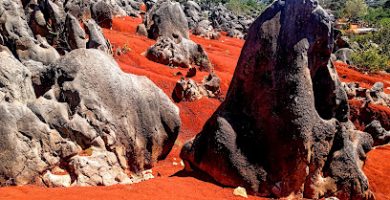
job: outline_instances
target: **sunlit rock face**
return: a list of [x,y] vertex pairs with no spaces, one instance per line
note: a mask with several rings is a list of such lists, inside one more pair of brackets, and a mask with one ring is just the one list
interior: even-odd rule
[[221,184],[234,187],[244,186],[256,195],[278,198],[284,197],[299,198],[316,198],[336,196],[342,199],[364,199],[373,198],[368,186],[368,181],[361,169],[365,155],[372,147],[373,141],[371,135],[356,130],[348,119],[349,109],[346,93],[341,85],[334,67],[329,62],[333,46],[333,34],[329,15],[315,1],[287,0],[276,2],[266,9],[251,27],[227,95],[226,99],[206,123],[202,131],[182,148],[181,156],[188,167],[205,172]]

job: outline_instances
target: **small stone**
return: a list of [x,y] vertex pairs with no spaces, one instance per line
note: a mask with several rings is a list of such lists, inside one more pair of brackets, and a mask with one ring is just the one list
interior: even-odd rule
[[245,188],[241,187],[238,187],[234,189],[233,194],[236,196],[240,196],[246,198],[248,198],[247,193]]

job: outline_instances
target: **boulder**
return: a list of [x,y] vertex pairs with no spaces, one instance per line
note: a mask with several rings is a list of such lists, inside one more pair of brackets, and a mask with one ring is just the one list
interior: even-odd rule
[[[357,131],[348,119],[349,109],[345,104],[347,97],[329,61],[331,55],[333,42],[331,18],[315,1],[293,0],[276,1],[261,14],[250,29],[225,100],[205,124],[202,131],[198,135],[183,146],[180,157],[184,160],[186,168],[204,172],[222,185],[234,187],[242,186],[252,193],[265,197],[298,199],[302,198],[317,199],[334,196],[343,199],[366,199],[373,198],[368,181],[362,170],[365,154],[371,149],[373,142],[372,138],[368,133]],[[330,105],[325,109],[319,109],[321,104]],[[324,82],[329,85],[313,85]]]
[[149,38],[158,40],[157,42],[147,50],[146,57],[151,60],[159,63],[175,67],[183,67],[188,68],[192,64],[198,65],[200,70],[209,71],[211,70],[211,64],[206,53],[202,47],[189,39],[189,31],[186,17],[179,3],[174,3],[169,0],[161,0],[149,9],[145,16],[144,22]]
[[241,39],[244,39],[244,36],[241,31],[235,29],[231,29],[227,32],[227,36],[229,37]]
[[183,6],[183,10],[187,18],[189,28],[192,29],[196,27],[199,21],[200,22],[202,20],[201,11],[202,11],[200,5],[197,3],[193,1],[186,1],[181,5]]
[[172,97],[176,102],[185,101],[193,102],[202,98],[202,93],[201,95],[200,89],[198,85],[195,81],[191,79],[185,80],[186,79],[182,79],[177,82],[173,92]]
[[[145,174],[144,170],[150,170],[157,161],[165,158],[170,151],[178,135],[180,124],[179,110],[162,91],[147,78],[124,73],[110,56],[99,50],[77,49],[67,54],[54,64],[46,66],[39,62],[27,61],[22,64],[13,57],[9,51],[4,50],[0,51],[0,58],[6,62],[0,62],[0,82],[3,86],[0,92],[0,150],[2,154],[0,165],[0,185],[20,185],[42,183],[48,186],[60,187],[64,186],[109,185],[120,183],[133,183],[150,178],[150,174]],[[65,170],[60,174],[54,172],[58,166]],[[70,184],[68,177],[72,177]]]
[[381,145],[385,145],[390,143],[390,131],[386,131],[378,120],[375,120],[373,121],[365,127],[364,131],[368,133],[373,137],[375,146]]
[[219,77],[214,73],[210,73],[208,76],[204,77],[203,82],[202,80],[202,85],[208,93],[207,95],[210,97],[215,97],[220,94],[221,91],[220,86],[221,81]]
[[168,37],[160,37],[154,45],[150,47],[147,51],[146,56],[149,60],[174,67],[181,67],[188,68],[192,64],[198,65],[201,71],[211,71],[211,65],[207,55],[203,48],[199,45],[188,39],[183,39],[178,43],[174,40]]
[[82,28],[79,21],[76,17],[71,14],[68,13],[66,17],[64,34],[68,45],[71,50],[83,48],[86,48],[86,43],[87,41],[85,32]]
[[86,45],[88,49],[98,49],[108,54],[112,54],[112,48],[110,43],[104,36],[102,30],[96,22],[92,19],[85,21],[86,28],[85,26],[86,32],[86,33],[89,37],[88,36],[88,41]]
[[136,33],[139,35],[148,37],[146,36],[148,36],[148,33],[146,28],[144,24],[142,23],[138,25],[136,29]]
[[144,23],[148,32],[148,37],[155,40],[161,36],[167,37],[171,39],[175,39],[181,40],[182,38],[189,39],[189,32],[188,23],[185,15],[179,3],[175,2],[172,2],[168,0],[161,0],[156,4],[147,12],[145,16]]
[[348,48],[342,48],[338,50],[335,53],[336,59],[343,62],[348,64],[352,64],[351,57],[351,56],[353,52],[353,50]]
[[200,99],[204,96],[208,97],[213,98],[219,97],[220,93],[220,79],[216,74],[212,73],[205,77],[201,83],[196,83],[194,80],[181,78],[176,84],[174,90],[172,94],[172,98],[177,102],[185,101],[189,101],[192,102]]
[[97,23],[101,27],[110,29],[112,26],[112,17],[113,17],[111,9],[109,5],[103,1],[99,1],[91,6],[91,11],[92,17]]
[[201,20],[192,31],[193,34],[196,35],[203,37],[207,39],[219,39],[220,37],[220,33],[215,31],[211,25],[211,22],[207,20]]

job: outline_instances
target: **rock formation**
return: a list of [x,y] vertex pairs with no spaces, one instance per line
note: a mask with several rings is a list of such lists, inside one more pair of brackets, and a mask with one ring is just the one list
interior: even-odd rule
[[[111,45],[104,36],[100,27],[91,17],[91,7],[93,16],[102,25],[109,27],[110,21],[101,20],[115,16],[115,8],[125,9],[131,1],[80,1],[44,0],[40,1],[0,0],[0,153],[0,186],[9,185],[42,184],[51,187],[102,185],[110,185],[120,183],[132,183],[151,178],[150,170],[157,161],[165,158],[170,151],[179,133],[180,123],[179,110],[163,92],[147,78],[123,73],[113,59]],[[135,7],[140,4],[133,2]]]
[[[17,57],[21,61],[33,60],[48,64],[55,62],[61,55],[74,49],[83,48],[97,48],[110,53],[111,49],[108,41],[104,37],[100,29],[94,25],[91,18],[86,16],[79,18],[77,12],[64,12],[66,10],[61,2],[57,1],[54,2],[49,0],[37,2],[35,1],[19,1],[4,0],[0,2],[0,35],[2,35],[2,44],[8,47]],[[85,23],[87,27],[87,31],[83,27]],[[66,5],[70,4],[68,1]]]
[[201,20],[192,31],[193,34],[196,35],[203,37],[207,39],[219,39],[220,37],[220,33],[214,30],[212,26],[211,27],[211,22],[207,20]]
[[353,82],[349,82],[351,83],[342,83],[342,85],[344,89],[347,93],[349,99],[358,100],[363,102],[365,107],[368,104],[372,104],[385,106],[389,107],[390,105],[390,95],[385,93],[384,90],[384,84],[381,82],[376,82],[373,86],[373,87],[369,89],[361,87],[359,83]]
[[373,140],[369,134],[355,130],[353,124],[348,120],[349,108],[346,94],[342,87],[335,70],[329,61],[332,53],[333,39],[330,16],[314,1],[287,0],[275,1],[254,23],[250,29],[225,101],[206,123],[201,132],[183,147],[180,157],[186,162],[186,167],[205,172],[220,184],[234,187],[243,186],[256,195],[277,198],[285,197],[294,198],[317,198],[336,196],[341,199],[368,199],[373,197],[366,177],[361,169],[366,153],[372,148]]
[[[140,77],[122,72],[113,59],[109,57],[102,51],[81,49],[72,51],[50,67],[46,67],[39,63],[28,63],[24,66],[11,55],[9,51],[3,50],[0,55],[2,60],[7,61],[0,64],[0,83],[4,86],[1,92],[0,110],[1,120],[0,136],[2,157],[0,165],[0,185],[12,184],[20,185],[40,182],[41,178],[46,185],[78,185],[82,186],[91,185],[110,185],[118,183],[129,183],[139,180],[128,176],[129,171],[136,177],[144,171],[152,168],[153,164],[167,155],[172,147],[179,131],[180,123],[178,109],[161,90],[145,77]],[[49,182],[59,179],[53,178],[52,169],[58,166],[67,171],[65,175],[71,177],[71,183]],[[89,154],[83,155],[86,150]]]
[[149,48],[147,52],[146,57],[151,60],[156,62],[175,67],[182,67],[189,68],[191,63],[200,66],[200,70],[211,71],[211,65],[207,55],[201,46],[189,39],[189,30],[186,17],[179,3],[175,3],[168,0],[167,1],[161,0],[150,8],[146,14],[144,21],[148,34],[149,38],[157,40],[156,44]]
[[378,120],[375,120],[366,126],[366,127],[364,131],[372,135],[372,136],[374,140],[374,144],[375,146],[389,144],[390,142],[390,131],[386,131]]
[[183,76],[176,84],[174,90],[172,94],[172,97],[175,102],[188,101],[192,102],[200,99],[204,96],[211,98],[220,98],[221,94],[220,84],[221,80],[220,79],[216,74],[212,73],[205,77],[201,83],[197,83],[193,80],[192,79],[188,79],[186,80]]
[[112,19],[113,15],[109,5],[103,1],[100,1],[91,6],[91,10],[92,18],[98,23],[100,27],[105,28],[111,28],[112,26]]

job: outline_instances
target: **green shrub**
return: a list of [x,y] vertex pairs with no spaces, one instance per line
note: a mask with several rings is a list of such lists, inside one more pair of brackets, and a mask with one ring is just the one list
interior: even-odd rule
[[227,8],[235,14],[237,15],[246,14],[251,14],[253,10],[255,10],[261,12],[265,9],[266,5],[255,0],[229,0],[226,5]]
[[353,64],[363,71],[374,72],[383,70],[387,71],[390,69],[388,65],[389,58],[386,56],[380,53],[380,52],[377,48],[373,47],[370,48],[365,50],[359,51],[352,53],[351,58]]
[[385,18],[390,18],[390,9],[382,8],[383,7],[380,7],[376,8],[369,8],[367,14],[363,19],[373,25],[377,24],[379,21]]
[[357,51],[352,56],[352,62],[363,70],[368,71],[374,71],[383,70],[390,71],[389,60],[390,62],[390,18],[376,18],[375,28],[378,28],[378,31],[364,35],[357,35],[351,37],[352,42],[356,42],[360,45],[360,49],[354,49]]
[[345,16],[353,20],[357,20],[360,19],[366,15],[367,15],[368,11],[368,6],[365,2],[364,0],[347,0],[345,6],[344,10]]

